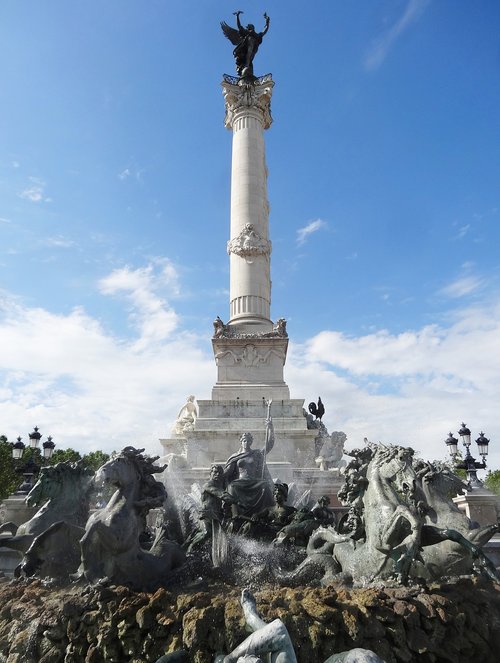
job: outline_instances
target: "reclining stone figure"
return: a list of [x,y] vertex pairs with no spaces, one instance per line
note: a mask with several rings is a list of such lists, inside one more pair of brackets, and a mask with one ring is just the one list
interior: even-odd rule
[[[240,599],[247,626],[253,632],[228,655],[218,655],[213,663],[262,663],[270,653],[273,663],[298,663],[292,641],[284,624],[280,619],[276,619],[269,623],[264,622],[257,611],[255,598],[248,589],[244,589]],[[325,663],[383,663],[385,662],[372,651],[360,648],[335,654],[326,659]]]

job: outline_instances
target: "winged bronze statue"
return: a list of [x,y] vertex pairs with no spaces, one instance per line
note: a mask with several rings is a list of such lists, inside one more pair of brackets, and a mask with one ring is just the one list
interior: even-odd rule
[[221,25],[224,34],[231,42],[235,47],[233,52],[236,62],[236,68],[239,76],[243,78],[254,78],[253,69],[253,60],[263,39],[269,28],[270,20],[268,15],[264,12],[265,26],[263,32],[257,33],[253,24],[249,24],[245,27],[241,24],[239,16],[244,12],[240,11],[234,12],[237,23],[237,30],[222,20]]

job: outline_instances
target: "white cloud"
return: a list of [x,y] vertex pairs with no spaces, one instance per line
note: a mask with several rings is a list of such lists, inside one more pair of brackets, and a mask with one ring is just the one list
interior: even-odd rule
[[304,244],[308,237],[312,234],[322,229],[327,227],[327,223],[320,219],[312,221],[302,228],[297,231],[297,244],[300,245]]
[[498,399],[500,392],[500,300],[491,306],[471,308],[461,311],[448,326],[429,325],[418,330],[395,335],[385,331],[358,337],[350,337],[338,332],[324,331],[300,346],[292,344],[287,363],[287,379],[293,394],[311,400],[320,395],[327,408],[325,422],[330,430],[343,429],[348,434],[350,447],[359,445],[363,438],[410,444],[430,458],[445,457],[446,451],[443,442],[449,430],[457,430],[463,419],[477,436],[482,428],[492,441],[490,452],[492,456],[490,467],[500,467],[500,445],[493,444],[493,440],[500,442],[500,423],[498,419]]
[[63,448],[71,446],[82,451],[99,448],[108,451],[132,444],[146,446],[150,453],[158,453],[160,448],[156,438],[169,435],[169,428],[186,396],[197,388],[207,393],[213,377],[213,359],[203,353],[198,339],[185,333],[153,346],[115,337],[105,332],[99,322],[77,307],[69,315],[57,315],[43,309],[23,307],[12,299],[0,299],[0,370],[3,387],[0,393],[2,417],[2,431],[12,440],[20,434],[24,437],[37,424],[45,435],[52,434],[56,443]]
[[373,42],[365,59],[365,68],[368,70],[374,70],[379,68],[386,58],[391,48],[398,38],[414,23],[420,18],[429,3],[430,0],[408,0],[404,13],[393,25]]
[[460,227],[457,235],[457,239],[461,239],[466,236],[469,231],[471,227],[470,223]]
[[480,288],[484,283],[484,279],[475,275],[466,275],[458,278],[440,290],[440,294],[453,298],[458,298],[472,293]]
[[43,242],[48,246],[52,247],[61,248],[70,248],[75,246],[75,241],[71,240],[60,235],[48,238]]
[[[176,268],[166,260],[158,260],[146,267],[117,269],[99,283],[102,295],[125,297],[136,331],[132,340],[114,336],[80,307],[65,315],[26,306],[11,298],[0,298],[0,354],[2,431],[12,439],[19,434],[25,436],[37,424],[45,435],[52,434],[60,447],[71,446],[83,451],[98,448],[108,451],[132,444],[145,446],[151,454],[161,451],[156,438],[168,435],[169,427],[188,394],[193,393],[199,398],[208,398],[216,377],[216,368],[207,341],[181,330],[177,314],[157,293],[178,287]],[[500,467],[500,424],[498,420],[498,395],[500,391],[500,300],[461,310],[445,324],[435,324],[397,334],[385,330],[354,337],[327,329],[300,345],[291,342],[284,374],[293,398],[304,398],[306,403],[320,395],[326,406],[325,422],[330,430],[346,430],[349,448],[361,444],[363,438],[411,444],[427,458],[446,457],[444,438],[464,420],[476,436],[482,428],[491,440],[491,467]],[[167,315],[173,315],[177,328]]]
[[128,178],[131,174],[131,172],[128,167],[121,172],[118,175],[119,179],[124,180]]
[[2,217],[0,217],[0,223],[10,224],[13,222],[10,219]]
[[14,169],[16,169],[20,167],[20,163],[17,160],[13,160],[11,164]]
[[140,332],[140,337],[137,341],[137,348],[142,348],[152,343],[156,343],[168,338],[178,325],[178,315],[158,293],[164,289],[175,295],[179,294],[178,277],[177,271],[170,261],[163,259],[159,259],[154,263],[143,268],[133,269],[126,267],[114,270],[111,274],[100,280],[99,285],[100,292],[107,295],[115,295],[124,297],[131,303],[130,317]]
[[22,198],[28,200],[32,202],[50,202],[53,200],[50,198],[45,196],[45,189],[46,185],[45,182],[38,178],[30,177],[31,185],[27,187],[17,195]]

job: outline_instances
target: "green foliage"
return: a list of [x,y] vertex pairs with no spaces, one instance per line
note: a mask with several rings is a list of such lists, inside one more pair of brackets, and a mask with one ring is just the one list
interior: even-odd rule
[[484,484],[487,489],[496,494],[500,496],[500,470],[494,470],[496,471],[489,470],[485,480],[484,479]]
[[460,469],[456,467],[456,464],[463,462],[463,453],[459,449],[453,460],[449,459],[450,460],[445,461],[450,470],[459,477],[467,483],[467,473],[465,469]]
[[12,456],[12,448],[6,437],[2,435],[0,438],[0,501],[6,498],[18,487],[21,482],[19,475],[15,471],[14,462]]
[[98,450],[98,451],[89,452],[83,456],[83,461],[85,466],[91,469],[95,472],[105,463],[110,459],[110,455]]
[[57,449],[56,447],[48,464],[53,465],[57,463],[67,461],[76,462],[82,459],[80,453],[70,448],[66,449]]

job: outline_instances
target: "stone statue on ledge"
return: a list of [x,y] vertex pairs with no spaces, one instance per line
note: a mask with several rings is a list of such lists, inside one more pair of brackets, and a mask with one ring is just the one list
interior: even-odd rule
[[320,451],[320,455],[314,460],[321,470],[326,471],[335,468],[339,468],[345,465],[345,462],[341,460],[344,453],[344,444],[347,439],[347,437],[345,433],[341,431],[334,431],[326,440]]
[[186,403],[180,410],[173,428],[173,432],[177,435],[182,435],[187,432],[194,430],[194,425],[198,415],[196,404],[194,403],[195,399],[194,394],[187,397]]
[[263,32],[257,33],[253,24],[248,24],[245,29],[242,25],[239,17],[243,12],[241,11],[234,12],[237,23],[237,29],[231,27],[224,22],[220,22],[224,34],[231,42],[235,47],[233,52],[236,62],[236,67],[239,77],[253,79],[253,60],[263,39],[269,28],[270,22],[268,15],[264,13],[265,22],[266,22]]

